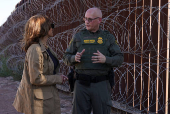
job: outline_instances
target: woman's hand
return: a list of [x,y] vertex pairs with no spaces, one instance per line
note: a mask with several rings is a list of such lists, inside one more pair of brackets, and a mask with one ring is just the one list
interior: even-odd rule
[[64,75],[62,73],[61,77],[62,75],[62,84],[63,84],[69,79]]

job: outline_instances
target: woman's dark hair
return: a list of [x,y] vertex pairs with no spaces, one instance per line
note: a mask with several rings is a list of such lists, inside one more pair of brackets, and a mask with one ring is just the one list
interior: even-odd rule
[[39,43],[39,39],[42,38],[47,35],[49,30],[50,30],[51,26],[51,22],[49,18],[47,16],[43,15],[34,15],[36,16],[32,16],[27,22],[25,26],[24,37],[22,40],[22,48],[26,53],[28,49],[32,44]]

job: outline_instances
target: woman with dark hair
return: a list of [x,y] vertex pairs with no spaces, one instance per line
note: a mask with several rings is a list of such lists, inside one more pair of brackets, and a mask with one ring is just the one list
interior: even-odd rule
[[35,15],[28,20],[25,26],[24,38],[23,38],[22,42],[23,46],[22,48],[26,53],[22,78],[16,94],[16,96],[13,105],[18,112],[21,112],[27,114],[59,114],[61,113],[60,106],[60,101],[58,93],[58,89],[56,88],[56,84],[61,84],[65,82],[65,81],[69,79],[65,76],[59,73],[59,61],[57,58],[57,56],[50,47],[48,47],[46,43],[48,39],[48,38],[53,36],[53,30],[54,26],[51,22],[47,16],[39,15]]

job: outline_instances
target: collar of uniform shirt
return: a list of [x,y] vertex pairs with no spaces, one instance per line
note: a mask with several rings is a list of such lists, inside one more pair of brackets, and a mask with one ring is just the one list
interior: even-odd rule
[[89,31],[89,33],[93,34],[97,34],[101,32],[102,30],[100,26],[99,29],[95,32],[93,32]]

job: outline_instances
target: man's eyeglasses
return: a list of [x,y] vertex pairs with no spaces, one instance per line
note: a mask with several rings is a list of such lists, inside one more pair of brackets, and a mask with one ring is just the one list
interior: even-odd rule
[[92,22],[94,20],[100,18],[98,17],[94,18],[83,18],[84,21]]
[[54,24],[52,22],[51,26],[52,30],[54,28]]

